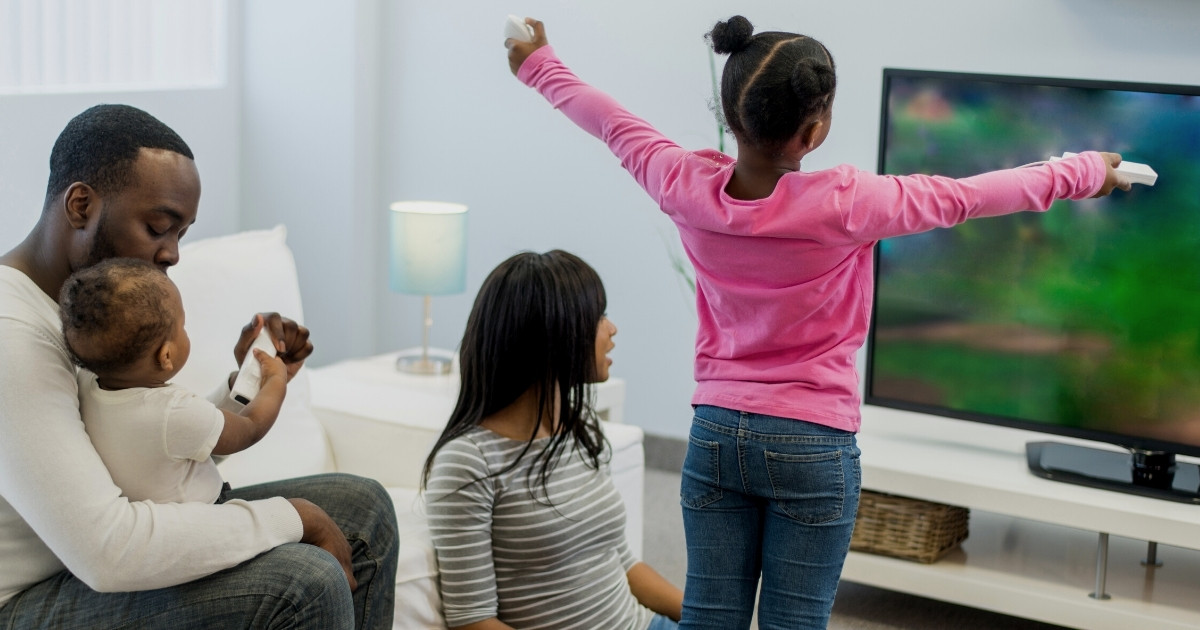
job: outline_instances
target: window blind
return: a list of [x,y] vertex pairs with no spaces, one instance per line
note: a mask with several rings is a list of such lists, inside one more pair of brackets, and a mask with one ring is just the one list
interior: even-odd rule
[[0,0],[0,94],[146,90],[218,87],[224,84],[227,40],[227,0]]

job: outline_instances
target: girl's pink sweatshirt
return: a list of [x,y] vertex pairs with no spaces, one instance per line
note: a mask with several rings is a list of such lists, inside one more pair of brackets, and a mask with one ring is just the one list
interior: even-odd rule
[[534,88],[584,130],[605,142],[621,163],[678,227],[683,246],[695,270],[698,320],[694,372],[697,386],[691,402],[802,420],[853,432],[859,430],[861,402],[855,356],[868,333],[873,295],[873,244],[879,239],[955,225],[970,219],[1028,210],[1045,211],[1056,200],[1092,197],[1103,184],[1107,167],[1095,151],[1051,163],[957,179],[934,176],[880,176],[846,165],[815,172],[784,174],[769,197],[752,201],[737,200],[724,193],[736,161],[715,150],[689,151],[678,146],[608,96],[577,78],[546,45],[533,53],[521,66],[517,78]]

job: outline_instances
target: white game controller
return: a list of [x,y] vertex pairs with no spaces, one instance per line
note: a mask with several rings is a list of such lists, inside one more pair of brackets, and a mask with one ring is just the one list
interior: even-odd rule
[[264,326],[248,350],[244,358],[238,374],[231,389],[230,397],[244,405],[249,403],[256,396],[259,391],[262,376],[261,371],[261,366],[253,351],[256,347],[273,357],[278,353],[265,326]]
[[507,17],[504,29],[504,35],[505,39],[513,39],[522,42],[532,42],[534,37],[534,31],[532,27],[526,23],[523,19],[509,13]]
[[[1114,170],[1125,177],[1132,183],[1154,186],[1157,179],[1157,174],[1152,168],[1145,164],[1127,161],[1123,161]],[[1051,157],[1051,161],[1072,157],[1077,153],[1065,152],[1061,157]]]

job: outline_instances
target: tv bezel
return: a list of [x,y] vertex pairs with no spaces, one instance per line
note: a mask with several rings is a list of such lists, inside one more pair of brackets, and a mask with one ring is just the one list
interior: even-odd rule
[[[880,243],[876,243],[873,254],[874,287],[872,297],[871,319],[866,346],[866,377],[864,381],[864,404],[943,417],[1117,445],[1125,449],[1161,452],[1200,457],[1200,445],[1169,441],[1096,429],[1062,426],[1000,415],[958,410],[947,407],[910,402],[873,395],[875,348],[880,280]],[[980,81],[1037,86],[1140,92],[1200,97],[1200,86],[1029,76],[895,68],[883,68],[877,173],[884,174],[885,151],[888,137],[890,81],[894,78],[931,78],[956,81]],[[1080,148],[1064,147],[1065,151]]]

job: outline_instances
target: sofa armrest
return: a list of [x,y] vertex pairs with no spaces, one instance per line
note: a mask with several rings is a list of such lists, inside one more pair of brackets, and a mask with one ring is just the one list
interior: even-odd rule
[[325,429],[333,454],[334,466],[337,471],[377,479],[384,487],[417,490],[420,486],[421,474],[425,459],[441,430],[397,423],[368,415],[334,408],[314,406],[312,411]]
[[312,409],[325,428],[332,449],[335,466],[339,471],[377,479],[386,487],[418,489],[426,456],[443,429],[456,401],[458,382],[456,378],[439,376],[422,377],[398,373],[394,367],[394,354],[350,360],[311,370],[310,375]]
[[643,558],[643,516],[645,472],[644,434],[641,428],[632,425],[608,422],[601,423],[612,449],[612,459],[610,463],[612,481],[624,501],[626,512],[626,536],[629,547],[634,556],[638,558]]

